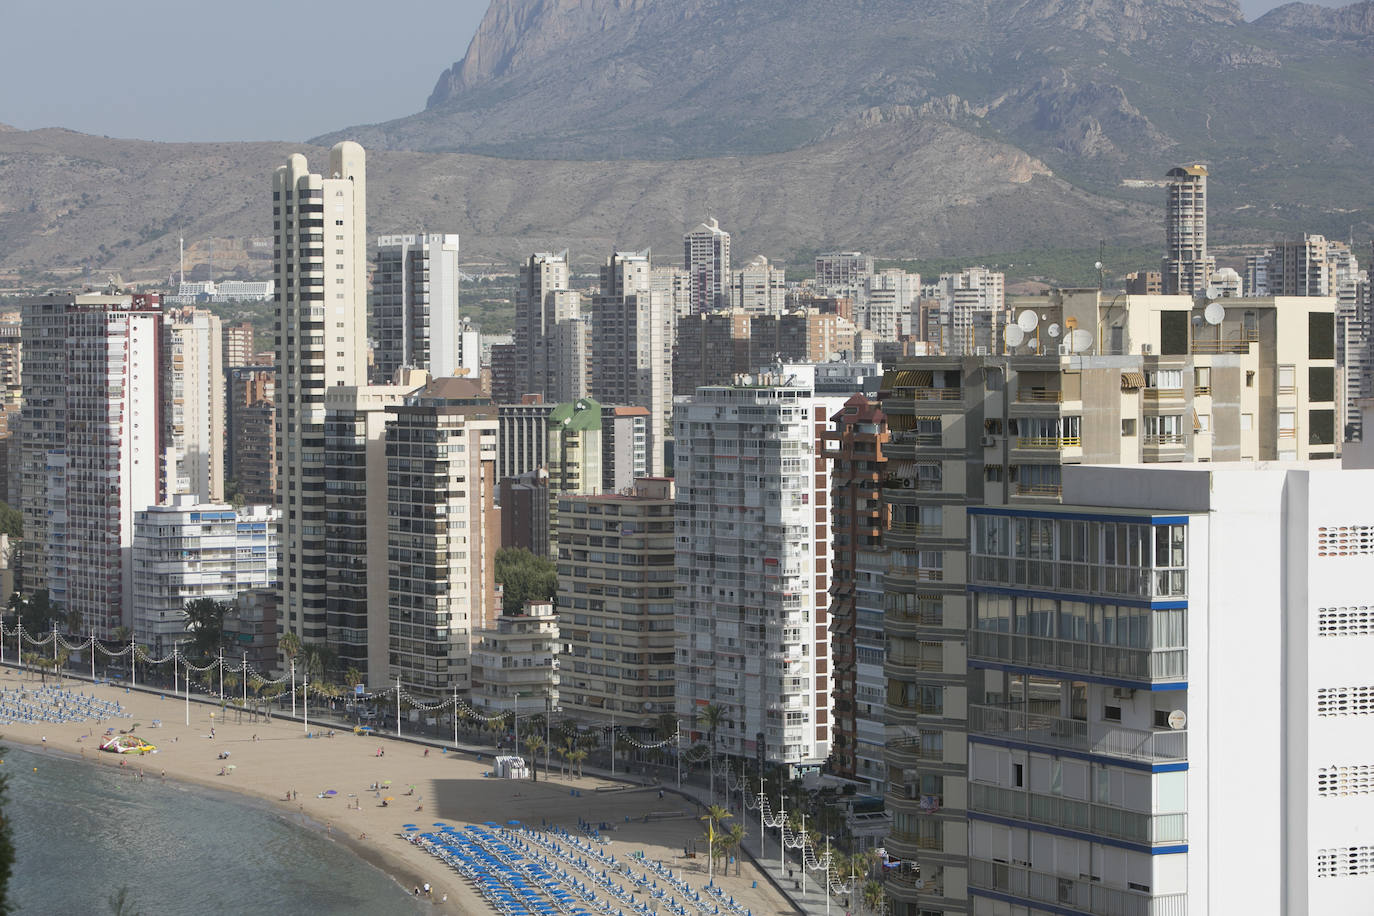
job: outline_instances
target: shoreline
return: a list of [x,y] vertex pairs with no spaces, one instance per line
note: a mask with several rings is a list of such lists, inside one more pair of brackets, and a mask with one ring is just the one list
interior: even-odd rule
[[[426,829],[436,820],[454,825],[515,820],[535,825],[545,820],[572,829],[583,820],[602,825],[611,851],[620,856],[639,851],[666,864],[698,887],[708,878],[704,859],[685,855],[706,845],[695,810],[678,798],[658,799],[654,790],[588,776],[560,776],[557,768],[537,781],[487,778],[490,760],[383,735],[359,736],[312,723],[312,730],[334,731],[334,738],[305,738],[303,724],[287,719],[235,721],[236,712],[205,704],[191,704],[187,727],[181,697],[74,679],[62,682],[65,689],[119,702],[132,717],[62,724],[41,722],[0,725],[0,743],[21,744],[37,757],[49,753],[99,766],[129,766],[132,779],[140,768],[148,779],[165,778],[192,790],[208,789],[253,804],[341,845],[407,892],[428,882],[434,890],[430,902],[437,913],[491,913],[491,906],[453,869],[403,839],[405,822]],[[792,907],[746,858],[738,875],[715,875],[716,881],[758,914],[792,912]],[[158,748],[146,756],[106,754],[95,749],[106,728],[127,729],[136,722],[138,735]],[[52,688],[52,678],[45,684],[8,666],[0,669],[0,688]],[[317,797],[327,789],[335,789],[335,797]],[[388,791],[395,804],[378,800]],[[386,780],[389,789],[371,789]]]

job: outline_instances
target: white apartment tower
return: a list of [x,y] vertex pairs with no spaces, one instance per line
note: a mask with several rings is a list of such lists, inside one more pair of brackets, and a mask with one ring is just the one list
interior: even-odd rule
[[730,262],[730,234],[721,229],[716,218],[711,218],[684,235],[684,263],[689,276],[691,303],[691,311],[694,315],[728,308],[731,273]]
[[861,278],[874,272],[874,260],[872,256],[855,251],[853,252],[829,252],[818,255],[814,261],[815,284],[818,289],[828,290],[852,287],[858,284]]
[[831,550],[828,465],[823,459],[823,435],[845,398],[815,396],[809,366],[792,366],[733,386],[703,387],[676,407],[677,677],[676,714],[690,722],[709,703],[721,707],[724,719],[717,731],[718,750],[727,755],[764,758],[794,767],[817,765],[826,759],[831,742],[828,619]]
[[171,430],[170,446],[174,451],[173,479],[169,487],[172,492],[193,494],[203,502],[219,502],[223,500],[225,460],[225,377],[220,319],[207,311],[193,308],[168,313],[168,340],[170,350],[167,412]]
[[784,313],[786,302],[786,283],[784,270],[771,265],[766,257],[759,255],[754,258],[742,269],[734,273],[731,290],[731,307],[749,314],[778,315]]
[[45,297],[21,302],[25,355],[24,378],[26,401],[21,421],[21,500],[30,550],[26,589],[47,588],[53,604],[80,615],[79,633],[105,638],[132,620],[131,555],[135,512],[159,502],[166,494],[168,454],[164,441],[164,317],[157,295],[113,294]]
[[642,406],[649,408],[649,475],[662,476],[664,468],[664,440],[671,410],[673,317],[670,304],[653,286],[649,251],[637,252],[617,252],[608,257],[601,270],[601,288],[594,305],[595,330],[592,339],[592,395],[603,403]]
[[377,240],[377,264],[373,279],[372,335],[373,339],[373,380],[380,384],[390,384],[398,367],[424,369],[435,377],[452,376],[462,363],[460,310],[459,237],[455,234],[432,234],[381,235]]
[[309,173],[305,156],[296,153],[275,171],[272,182],[278,383],[275,389],[276,405],[277,498],[281,514],[281,623],[284,632],[295,633],[307,642],[323,642],[326,636],[325,459],[325,398],[327,388],[364,385],[366,366],[366,198],[364,150],[357,144],[348,140],[331,148],[328,174]]
[[168,504],[151,506],[136,512],[133,548],[131,625],[136,642],[149,646],[158,657],[170,651],[177,641],[186,639],[185,604],[193,600],[207,598],[234,604],[242,590],[273,587],[278,572],[276,510],[268,506],[235,507],[221,503],[202,503],[192,493],[173,496]]
[[1200,296],[1210,284],[1214,261],[1207,253],[1207,168],[1200,164],[1172,168],[1166,175],[1167,193],[1165,226],[1166,232],[1166,253],[1163,266],[1164,293]]

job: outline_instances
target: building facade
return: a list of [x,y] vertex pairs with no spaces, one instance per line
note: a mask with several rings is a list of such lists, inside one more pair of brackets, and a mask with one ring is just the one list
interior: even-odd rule
[[1163,263],[1163,292],[1167,295],[1184,295],[1194,297],[1202,295],[1210,284],[1215,260],[1208,254],[1207,235],[1207,190],[1208,170],[1202,164],[1172,168],[1166,175],[1166,208],[1165,217],[1166,251]]
[[716,218],[711,218],[684,235],[684,265],[689,276],[691,311],[698,314],[728,308],[731,281],[730,234],[721,229]]
[[275,422],[275,369],[270,367],[237,366],[228,369],[228,396],[226,404],[226,475],[235,484],[239,496],[249,504],[275,505],[276,466],[273,445],[273,433]]
[[630,494],[608,494],[561,497],[559,510],[557,603],[561,634],[569,652],[563,663],[560,695],[565,714],[584,721],[603,721],[613,717],[618,725],[639,731],[641,738],[650,738],[664,716],[674,715],[675,645],[674,591],[675,565],[673,480],[664,478],[640,478]]
[[474,630],[494,627],[500,605],[495,580],[495,555],[500,543],[499,516],[495,507],[496,467],[498,425],[495,409],[474,379],[439,378],[389,408],[385,442],[387,483],[386,538],[388,587],[386,597],[389,667],[388,675],[422,697],[441,699],[471,687],[470,656]]
[[[815,396],[806,366],[795,366],[745,385],[703,388],[676,408],[677,665],[676,710],[683,722],[695,722],[703,706],[716,705],[723,712],[716,739],[720,753],[761,758],[797,770],[819,766],[829,754],[831,743],[828,617],[831,542],[828,469],[822,453],[829,418],[843,406],[843,398]],[[693,738],[705,737],[699,723],[692,729]]]
[[266,505],[244,506],[237,509],[225,503],[199,503],[194,493],[173,496],[168,504],[150,506],[135,513],[132,573],[132,637],[158,657],[170,652],[176,643],[188,640],[185,607],[189,602],[205,598],[235,605],[242,591],[273,587],[277,572],[277,538],[275,509]]
[[372,297],[373,383],[390,385],[397,370],[403,367],[426,370],[434,377],[453,376],[461,364],[459,292],[459,237],[455,234],[418,234],[378,236]]
[[366,384],[366,294],[367,284],[365,155],[361,146],[347,140],[331,148],[327,178],[309,171],[305,157],[296,153],[273,174],[274,282],[278,332],[275,437],[278,506],[281,512],[280,560],[281,612],[284,630],[308,642],[324,642],[327,636],[327,600],[325,453],[326,392],[331,388]]
[[165,388],[168,400],[163,409],[171,431],[169,445],[174,451],[174,465],[169,488],[172,492],[193,494],[203,502],[220,502],[224,499],[226,414],[222,332],[220,319],[206,310],[187,308],[167,313],[169,357],[166,362],[170,377]]
[[562,676],[560,670],[560,624],[552,602],[530,601],[520,614],[502,614],[495,618],[494,626],[476,631],[472,651],[472,674],[471,697],[474,707],[488,716],[510,711],[518,716],[547,713],[559,705]]

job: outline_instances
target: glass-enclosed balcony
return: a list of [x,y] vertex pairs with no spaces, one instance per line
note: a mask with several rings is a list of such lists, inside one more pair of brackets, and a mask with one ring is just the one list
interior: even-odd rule
[[1006,706],[971,704],[969,708],[969,733],[1025,742],[1031,744],[1072,750],[1110,757],[1153,763],[1177,762],[1187,760],[1187,732],[1183,730],[1147,730],[1126,728],[1107,722],[1095,722],[1031,711],[1022,706]]
[[1014,819],[1040,825],[1083,832],[1107,838],[1146,845],[1178,844],[1187,841],[1187,813],[1152,814],[1055,795],[1050,795],[971,782],[969,811]]

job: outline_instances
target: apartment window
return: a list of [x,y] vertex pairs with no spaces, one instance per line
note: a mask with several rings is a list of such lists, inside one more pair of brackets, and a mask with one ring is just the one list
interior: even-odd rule
[[1248,413],[1242,413],[1240,416],[1240,430],[1243,432],[1251,431],[1253,427],[1253,415]]
[[1197,417],[1197,431],[1204,433],[1211,433],[1210,422],[1210,414],[1199,414]]
[[1308,359],[1333,359],[1335,342],[1334,325],[1334,313],[1313,312],[1308,315]]
[[1121,722],[1122,712],[1120,705],[1104,705],[1103,712],[1103,719],[1107,721]]
[[1121,433],[1123,437],[1131,437],[1137,435],[1137,420],[1134,418],[1127,418],[1121,420]]
[[1211,394],[1210,367],[1198,367],[1194,369],[1195,395],[1201,396]]
[[1165,355],[1184,355],[1188,354],[1189,324],[1189,313],[1184,311],[1160,312],[1160,354]]
[[1182,370],[1176,369],[1161,369],[1146,373],[1148,388],[1177,389],[1182,387]]
[[1321,409],[1308,411],[1309,444],[1316,445],[1329,445],[1334,444],[1334,411],[1330,409]]
[[1296,371],[1294,366],[1278,366],[1278,394],[1291,394],[1295,392],[1295,383]]
[[1024,787],[1024,765],[1020,763],[1012,763],[1012,785],[1015,787]]
[[1312,402],[1328,402],[1334,400],[1334,369],[1330,367],[1310,367],[1308,371],[1308,400]]

